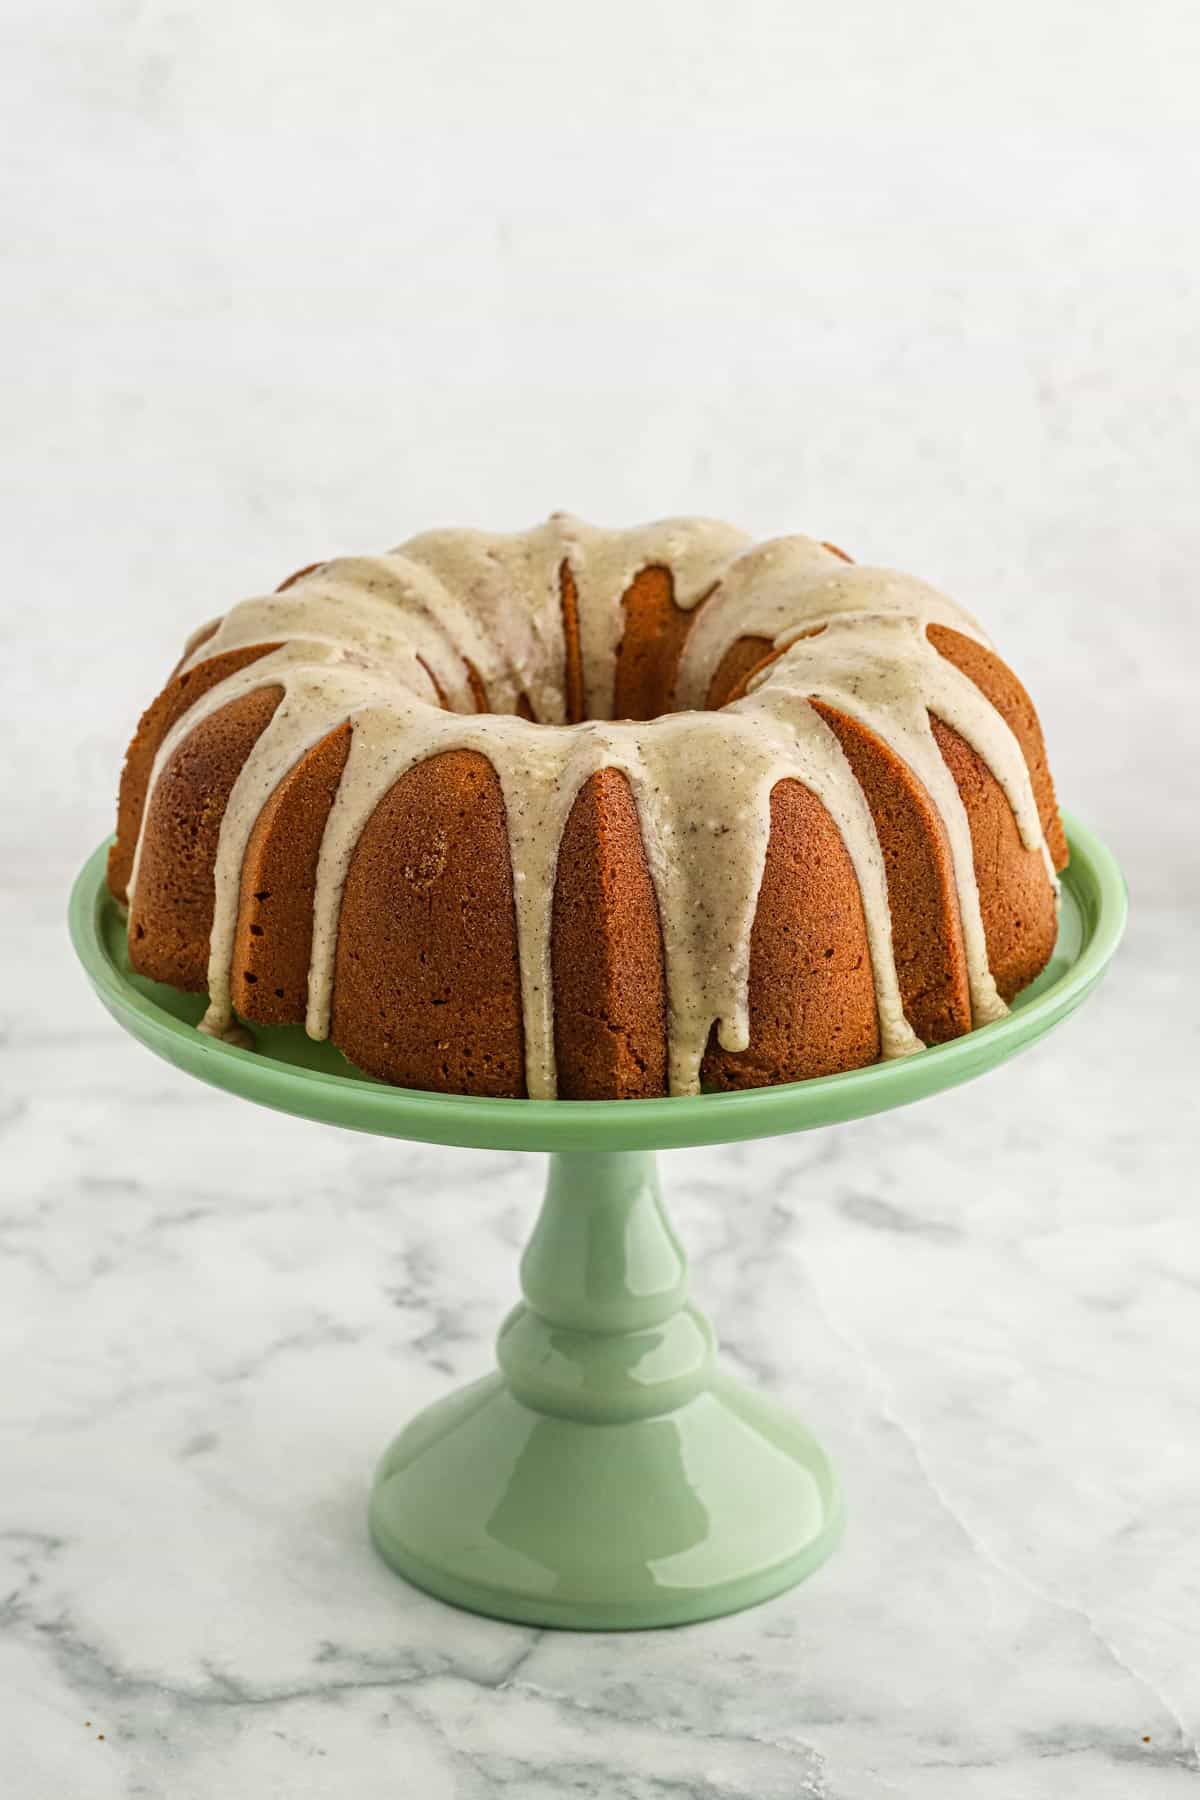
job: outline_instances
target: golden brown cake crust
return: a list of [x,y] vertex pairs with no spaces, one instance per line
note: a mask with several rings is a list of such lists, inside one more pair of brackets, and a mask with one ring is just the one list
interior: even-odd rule
[[614,717],[635,720],[650,720],[668,711],[680,658],[696,612],[675,605],[672,573],[663,567],[648,567],[637,575],[623,598],[624,629],[617,657],[614,682]]
[[569,562],[564,560],[559,569],[560,599],[564,641],[564,704],[567,723],[574,724],[581,722],[585,715],[584,682],[577,588]]
[[552,963],[555,1004],[555,1042],[560,1096],[573,1099],[646,1098],[667,1091],[667,1008],[660,926],[654,891],[646,863],[634,800],[625,775],[604,769],[587,781],[574,802],[560,846],[552,928]]
[[884,858],[896,964],[905,1014],[918,1036],[926,1043],[941,1043],[971,1029],[971,1011],[967,971],[950,850],[940,818],[924,788],[895,753],[875,733],[826,704],[812,703],[838,738],[870,808]]
[[1007,723],[1021,747],[1028,768],[1042,826],[1055,868],[1060,871],[1068,864],[1068,847],[1057,805],[1040,722],[1029,695],[1008,665],[987,647],[948,627],[932,624],[926,629],[929,641],[981,690]]
[[358,1067],[400,1085],[437,1091],[519,1097],[525,1093],[515,910],[503,796],[490,762],[477,752],[453,751],[428,759],[404,775],[379,802],[358,841],[346,877],[337,943],[331,1037]]
[[[771,639],[748,635],[735,641],[720,661],[710,684],[706,703],[710,709],[723,706],[744,695],[755,677],[786,654],[786,647],[777,649]],[[825,627],[817,626],[811,630],[798,633],[794,641],[818,636]]]
[[119,789],[116,843],[110,848],[107,873],[109,889],[118,900],[125,901],[152,767],[160,747],[169,730],[188,709],[215,685],[280,646],[273,643],[224,652],[181,674],[178,665],[166,685],[141,718],[126,756]]
[[931,724],[942,755],[953,776],[968,817],[989,963],[1001,997],[1008,1001],[1042,971],[1051,956],[1057,936],[1057,910],[1054,892],[1039,850],[1024,847],[1007,797],[987,765],[963,739],[942,721],[931,716]]
[[783,780],[771,792],[771,835],[751,940],[750,987],[750,1048],[738,1054],[721,1049],[714,1034],[703,1062],[703,1080],[718,1088],[744,1088],[812,1077],[860,1067],[876,1060],[880,1049],[876,1004],[861,896],[849,854],[824,806],[797,780]]
[[248,842],[243,863],[231,985],[233,1005],[241,1017],[257,1024],[299,1023],[305,1019],[313,927],[313,902],[321,840],[351,746],[351,727],[347,722],[314,746],[279,784],[263,809]]
[[710,682],[706,699],[707,706],[711,709],[719,708],[744,694],[751,678],[759,669],[767,666],[782,653],[775,650],[771,639],[757,636],[745,636],[735,640],[721,658]]
[[231,792],[250,750],[269,723],[284,693],[280,686],[264,686],[233,700],[200,722],[178,745],[156,783],[149,810],[129,922],[130,963],[138,973],[189,991],[204,991],[207,985],[209,946],[215,899],[214,874],[220,829]]

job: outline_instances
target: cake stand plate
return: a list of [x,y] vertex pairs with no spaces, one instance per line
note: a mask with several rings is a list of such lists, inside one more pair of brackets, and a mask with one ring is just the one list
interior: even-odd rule
[[922,1098],[981,1074],[1039,1039],[1081,1003],[1115,952],[1127,909],[1119,867],[1097,837],[1067,817],[1070,850],[1056,949],[1048,967],[1002,1020],[945,1045],[844,1075],[735,1093],[631,1102],[522,1101],[441,1095],[381,1085],[352,1069],[332,1046],[310,1042],[300,1027],[254,1029],[255,1050],[226,1045],[194,1030],[206,1003],[130,973],[122,914],[106,892],[104,845],[84,865],[70,900],[71,939],[97,994],[119,1024],[157,1054],[201,1080],[279,1110],[375,1134],[445,1144],[552,1152],[545,1202],[521,1264],[522,1300],[498,1334],[498,1371],[436,1403],[410,1422],[383,1457],[370,1497],[370,1531],[385,1561],[417,1585],[460,1607],[530,1624],[619,1630],[682,1623],[730,1612],[784,1590],[819,1566],[836,1543],[844,1514],[838,1482],[823,1448],[783,1406],[734,1382],[719,1366],[708,1321],[687,1299],[687,1261],[663,1211],[653,1151],[772,1135],[850,1120]]

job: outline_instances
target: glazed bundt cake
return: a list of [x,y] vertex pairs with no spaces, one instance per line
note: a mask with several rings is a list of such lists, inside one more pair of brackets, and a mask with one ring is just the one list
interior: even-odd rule
[[1056,938],[1057,872],[1067,855],[1037,717],[1026,693],[969,615],[927,585],[890,571],[858,567],[834,547],[799,535],[756,544],[728,525],[687,518],[611,533],[559,514],[527,534],[433,531],[386,555],[315,564],[200,630],[138,727],[123,773],[108,884],[128,906],[129,959],[141,975],[209,995],[204,1031],[301,1022],[374,1077],[409,1087],[496,1096],[632,1098],[761,1085],[844,1071],[955,1037],[995,1018],[1048,961]]

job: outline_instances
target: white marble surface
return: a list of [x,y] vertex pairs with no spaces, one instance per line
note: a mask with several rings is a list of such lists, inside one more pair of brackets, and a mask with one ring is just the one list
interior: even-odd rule
[[[5,551],[1,672],[7,779],[0,828],[0,1333],[5,1347],[0,1506],[0,1791],[6,1800],[493,1800],[776,1800],[1152,1800],[1196,1790],[1200,1723],[1200,1228],[1196,1225],[1198,604],[1197,15],[1183,0],[968,8],[616,0],[603,7],[130,0],[5,9]],[[317,555],[388,543],[432,522],[526,523],[558,505],[613,522],[683,509],[727,514],[762,532],[806,528],[940,582],[983,615],[1039,696],[1064,797],[1110,838],[1130,873],[1130,941],[1096,999],[1048,1043],[981,1083],[897,1115],[813,1136],[663,1159],[675,1216],[732,1361],[807,1412],[843,1467],[854,1508],[845,1549],[811,1584],[749,1615],[637,1639],[543,1634],[453,1614],[385,1575],[363,1540],[363,1489],[376,1452],[406,1414],[487,1364],[541,1176],[532,1159],[381,1144],[252,1110],[158,1065],[107,1022],[69,958],[62,918],[70,875],[107,827],[122,742],[189,625]]]

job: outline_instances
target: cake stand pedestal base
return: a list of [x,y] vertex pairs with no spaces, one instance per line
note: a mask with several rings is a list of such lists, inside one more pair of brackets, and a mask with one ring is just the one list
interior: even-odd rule
[[561,1152],[552,1158],[545,1204],[520,1268],[524,1299],[504,1322],[497,1345],[500,1371],[432,1405],[409,1424],[387,1452],[376,1477],[369,1510],[373,1539],[386,1561],[413,1583],[457,1605],[509,1620],[559,1627],[623,1629],[683,1623],[738,1610],[789,1587],[819,1566],[836,1544],[843,1518],[838,1486],[825,1452],[796,1418],[719,1370],[710,1325],[687,1301],[686,1259],[663,1211],[653,1153]]

